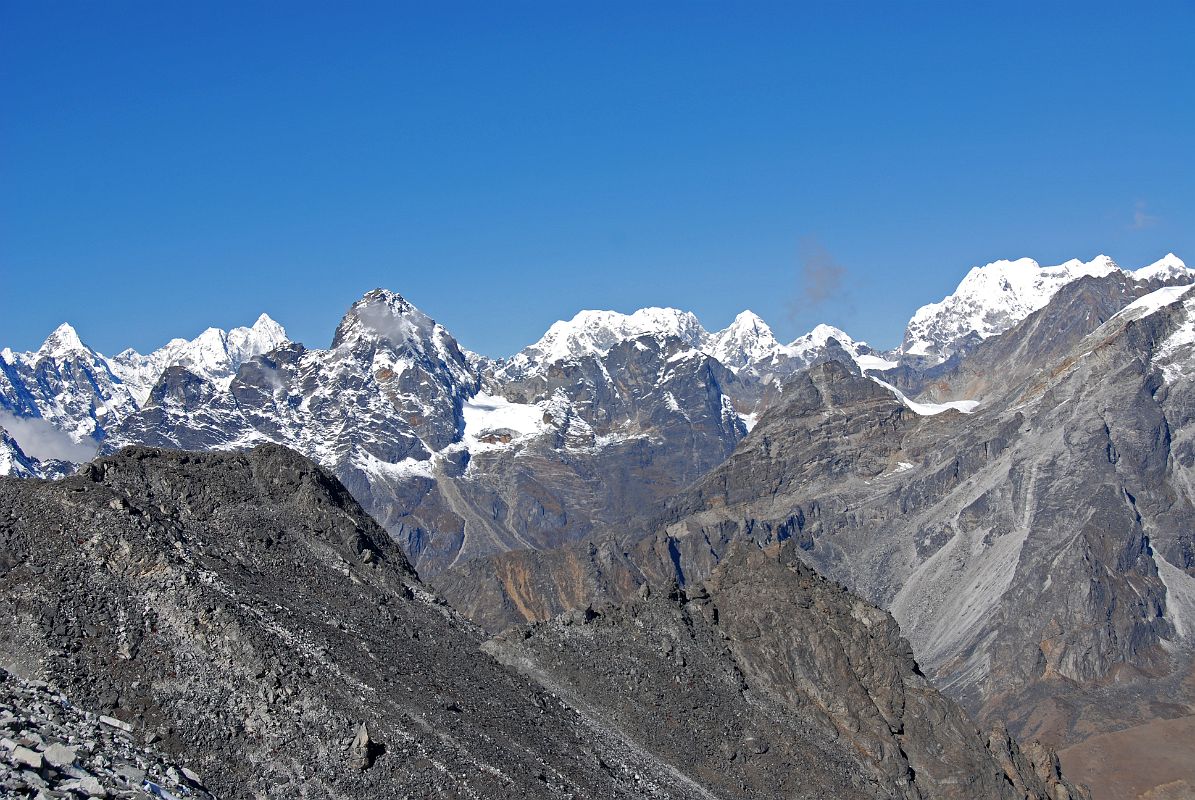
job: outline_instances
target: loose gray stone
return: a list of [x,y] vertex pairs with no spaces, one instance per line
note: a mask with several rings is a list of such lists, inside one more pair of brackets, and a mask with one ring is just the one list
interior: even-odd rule
[[76,759],[76,754],[77,748],[73,747],[69,747],[60,743],[56,743],[49,746],[43,753],[44,757],[48,762],[56,767],[65,767],[73,765]]

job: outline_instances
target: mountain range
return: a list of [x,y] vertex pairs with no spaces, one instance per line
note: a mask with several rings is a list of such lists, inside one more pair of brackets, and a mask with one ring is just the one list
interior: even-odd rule
[[[603,609],[596,636],[649,586],[718,597],[717,586],[757,592],[725,571],[753,561],[745,542],[800,575],[808,566],[894,616],[930,681],[985,726],[1007,725],[1013,736],[1058,747],[1071,774],[1099,775],[1101,738],[1134,732],[1141,774],[1121,775],[1138,797],[1167,783],[1195,779],[1174,765],[1195,760],[1192,750],[1151,761],[1150,746],[1195,711],[1195,551],[1191,486],[1195,300],[1186,296],[1195,275],[1173,254],[1140,269],[1125,271],[1105,256],[1046,267],[1024,258],[973,268],[950,296],[916,311],[897,349],[881,353],[827,325],[783,345],[759,316],[743,311],[727,329],[711,333],[690,313],[653,307],[633,314],[585,310],[508,359],[490,360],[465,350],[446,329],[395,292],[371,290],[347,311],[327,349],[306,349],[264,314],[253,326],[177,340],[146,356],[128,350],[110,359],[87,347],[69,325],[60,326],[35,353],[0,352],[0,473],[22,477],[62,477],[96,454],[107,457],[135,445],[194,451],[237,451],[282,444],[328,469],[401,548],[411,567],[458,611],[495,635],[508,627]],[[487,646],[499,661],[544,679],[543,652],[500,637]],[[561,661],[551,685],[566,686],[579,705],[595,703],[596,677]],[[660,626],[679,624],[661,609]]]

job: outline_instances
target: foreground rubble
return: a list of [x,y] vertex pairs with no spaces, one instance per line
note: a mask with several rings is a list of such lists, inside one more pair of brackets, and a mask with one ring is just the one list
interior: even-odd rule
[[200,800],[212,798],[195,772],[176,764],[140,740],[155,741],[158,734],[136,731],[133,726],[114,717],[94,713],[73,705],[68,697],[41,681],[24,681],[0,668],[0,795],[5,797],[60,798],[193,798]]

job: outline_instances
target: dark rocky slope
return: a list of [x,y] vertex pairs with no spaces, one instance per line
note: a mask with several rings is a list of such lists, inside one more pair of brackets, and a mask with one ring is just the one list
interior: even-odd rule
[[682,590],[674,584],[664,591],[640,590],[639,599],[625,606],[578,612],[526,629],[512,628],[486,645],[487,650],[579,707],[593,709],[721,796],[770,797],[993,797],[1078,798],[1086,795],[1060,776],[1056,755],[1037,744],[1024,751],[1002,731],[982,738],[959,707],[939,694],[920,673],[908,644],[889,615],[858,599],[796,560],[789,545],[778,556],[741,543],[733,546],[705,583]]
[[[553,695],[568,673],[528,651],[540,669],[521,677],[481,652],[482,636],[423,588],[396,543],[365,514],[334,477],[287,449],[265,445],[242,454],[198,454],[131,448],[58,482],[0,479],[0,663],[24,678],[51,678],[74,701],[130,724],[136,742],[147,741],[194,769],[216,796],[617,797],[745,797],[805,769],[791,796],[959,798],[958,786],[971,786],[969,797],[1043,797],[1054,765],[1047,753],[1030,758],[999,741],[993,757],[956,708],[926,686],[889,617],[803,571],[775,578],[776,595],[752,587],[753,575],[780,568],[745,555],[712,580],[710,594],[727,628],[702,621],[708,609],[667,603],[636,619],[636,611],[611,612],[596,626],[610,637],[593,656],[646,660],[642,623],[672,637],[695,668],[687,670],[668,652],[647,665],[646,679],[659,689],[693,678],[697,687],[664,699],[679,713],[724,708],[749,726],[689,731],[704,740],[705,757],[687,756],[674,738],[648,736],[656,718],[630,685],[600,688],[601,667],[575,689]],[[767,612],[788,591],[795,604],[812,603],[806,615]],[[526,639],[526,648],[554,648],[547,627]],[[624,657],[608,651],[619,641],[629,644]]]

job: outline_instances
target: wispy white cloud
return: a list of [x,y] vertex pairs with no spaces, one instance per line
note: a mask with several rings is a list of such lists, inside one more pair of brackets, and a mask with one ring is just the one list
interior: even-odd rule
[[1127,226],[1132,230],[1142,230],[1153,226],[1158,223],[1158,217],[1147,213],[1145,200],[1138,200],[1135,204],[1131,225]]
[[58,459],[78,463],[88,461],[95,457],[98,447],[94,442],[80,444],[74,441],[69,435],[42,419],[36,418],[17,417],[4,410],[0,410],[0,426],[7,430],[25,454],[39,460]]

